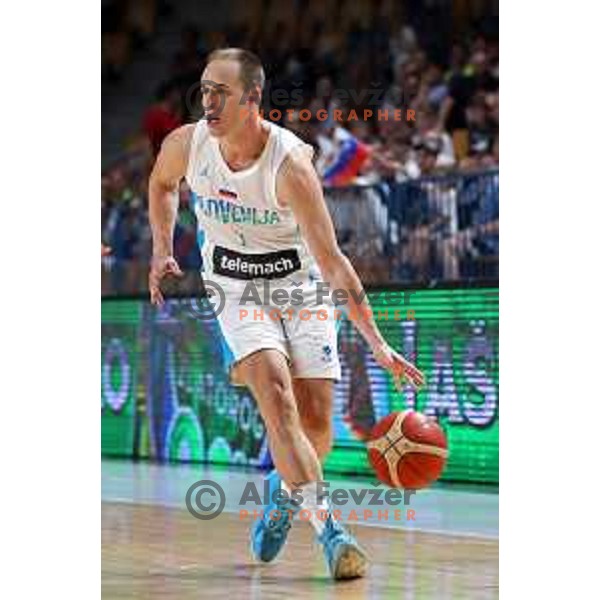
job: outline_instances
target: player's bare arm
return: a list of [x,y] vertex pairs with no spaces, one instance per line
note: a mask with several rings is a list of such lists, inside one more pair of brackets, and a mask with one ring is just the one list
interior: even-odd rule
[[[375,322],[358,275],[347,257],[341,252],[336,239],[334,227],[325,202],[320,181],[310,159],[306,153],[297,152],[287,157],[278,174],[276,183],[278,196],[293,212],[302,234],[321,271],[323,278],[335,289],[348,290],[348,307],[350,316],[360,332],[369,344],[379,364],[392,372],[395,377],[406,377],[413,385],[420,386],[425,382],[423,373],[389,346],[384,339]],[[364,298],[361,302],[355,298]]]
[[149,215],[152,232],[153,252],[149,277],[149,289],[152,303],[158,305],[164,302],[160,286],[161,279],[169,274],[181,277],[181,271],[173,255],[173,236],[179,201],[179,185],[186,172],[187,162],[194,125],[186,125],[175,130],[165,138],[151,174],[149,182]]

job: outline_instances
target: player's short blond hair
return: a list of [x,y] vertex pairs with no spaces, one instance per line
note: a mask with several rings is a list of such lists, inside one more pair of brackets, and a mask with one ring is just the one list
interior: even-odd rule
[[244,89],[248,91],[257,85],[262,93],[265,81],[265,76],[264,69],[260,60],[257,55],[247,50],[239,48],[223,48],[212,51],[207,58],[207,64],[216,60],[232,60],[237,62],[240,66],[240,78],[244,86]]

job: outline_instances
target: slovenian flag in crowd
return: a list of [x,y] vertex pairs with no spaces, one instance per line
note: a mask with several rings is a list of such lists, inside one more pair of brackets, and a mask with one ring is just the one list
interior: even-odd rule
[[369,146],[360,141],[348,131],[341,128],[337,128],[334,134],[336,138],[338,150],[323,172],[323,181],[325,185],[334,186],[339,186],[348,185],[352,183],[369,157]]

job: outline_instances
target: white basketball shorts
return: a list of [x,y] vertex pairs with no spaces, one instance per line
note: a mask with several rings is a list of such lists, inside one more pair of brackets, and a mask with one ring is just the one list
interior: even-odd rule
[[276,349],[287,358],[293,378],[318,378],[339,380],[340,376],[340,365],[338,356],[337,333],[342,311],[336,309],[330,294],[324,288],[318,270],[314,268],[298,270],[279,278],[255,278],[243,279],[230,276],[240,264],[223,260],[233,269],[226,276],[213,272],[204,274],[207,290],[214,286],[222,296],[222,302],[210,302],[220,307],[216,312],[225,347],[223,352],[232,383],[237,384],[234,367],[244,358],[260,350]]

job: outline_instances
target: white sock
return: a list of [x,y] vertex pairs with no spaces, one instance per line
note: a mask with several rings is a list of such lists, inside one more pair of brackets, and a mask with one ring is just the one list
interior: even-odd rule
[[321,534],[324,528],[326,519],[329,512],[329,505],[327,497],[317,498],[317,482],[312,482],[304,485],[301,492],[303,500],[302,505],[302,509],[310,512],[310,521],[318,536]]

